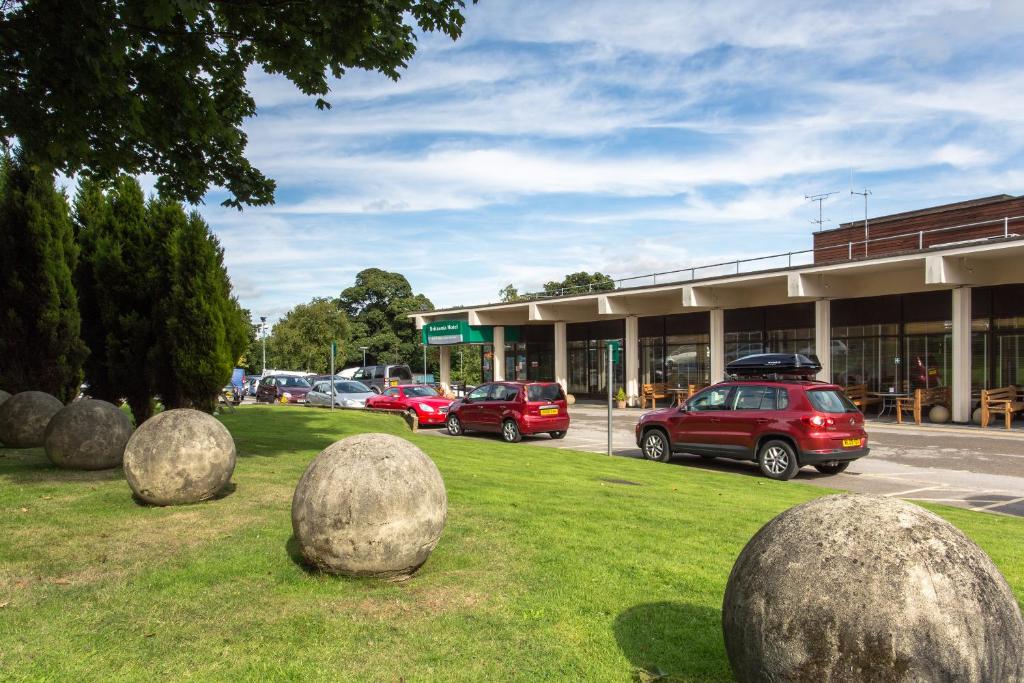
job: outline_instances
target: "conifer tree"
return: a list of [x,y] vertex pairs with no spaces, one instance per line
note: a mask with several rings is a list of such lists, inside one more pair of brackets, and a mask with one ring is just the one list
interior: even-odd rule
[[66,199],[55,187],[53,173],[29,166],[16,154],[5,155],[0,163],[0,387],[10,392],[37,390],[48,392],[67,402],[77,396],[82,373],[82,364],[88,352],[80,337],[81,320],[72,276],[78,254]]

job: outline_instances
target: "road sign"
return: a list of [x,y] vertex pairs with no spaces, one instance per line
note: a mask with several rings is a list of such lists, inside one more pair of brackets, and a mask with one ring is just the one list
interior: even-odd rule
[[608,347],[611,354],[612,362],[619,362],[619,356],[621,348],[621,343],[617,340],[609,340],[608,343]]

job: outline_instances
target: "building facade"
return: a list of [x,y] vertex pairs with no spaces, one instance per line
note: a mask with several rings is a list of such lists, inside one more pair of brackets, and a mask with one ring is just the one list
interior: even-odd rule
[[[603,397],[608,389],[606,346],[612,339],[623,343],[622,361],[613,367],[612,388],[623,387],[634,405],[644,383],[683,387],[722,380],[726,362],[755,352],[814,352],[824,365],[819,378],[839,384],[866,384],[869,391],[902,392],[935,385],[951,387],[953,420],[966,423],[982,388],[1024,384],[1024,197],[998,196],[851,223],[814,234],[813,260],[806,264],[743,273],[738,261],[735,274],[689,279],[580,295],[416,313],[417,326],[453,319],[488,331],[490,343],[483,346],[485,379],[555,379],[577,397]],[[450,364],[446,346],[441,346],[441,380],[447,381]]]

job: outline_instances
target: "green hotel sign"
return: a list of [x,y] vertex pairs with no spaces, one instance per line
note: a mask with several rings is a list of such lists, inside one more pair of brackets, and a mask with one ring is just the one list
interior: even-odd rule
[[[493,326],[472,326],[463,320],[443,320],[426,323],[422,329],[422,343],[426,345],[446,345],[467,343],[472,344],[493,344]],[[519,340],[519,327],[505,327],[506,342]]]

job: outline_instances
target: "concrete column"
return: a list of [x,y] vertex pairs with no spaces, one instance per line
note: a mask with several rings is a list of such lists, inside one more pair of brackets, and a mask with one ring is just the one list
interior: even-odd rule
[[638,316],[633,315],[625,317],[625,347],[624,351],[626,392],[629,406],[637,406],[639,402],[639,355]]
[[831,361],[831,325],[830,300],[826,299],[815,300],[815,352],[821,364],[821,371],[817,374],[817,379],[827,382],[832,382]]
[[501,381],[505,379],[505,332],[503,326],[493,326],[493,333],[494,357],[493,361],[494,375],[494,381]]
[[724,329],[724,309],[710,309],[710,318],[710,380],[712,384],[723,380],[725,376]]
[[972,320],[971,301],[971,287],[963,286],[952,290],[952,368],[951,409],[953,422],[968,423],[971,417],[971,324]]
[[451,383],[451,369],[450,346],[439,346],[439,366],[440,382],[446,386],[450,387]]
[[568,362],[567,339],[567,322],[554,322],[554,367],[555,379],[562,387],[564,392],[568,393]]

